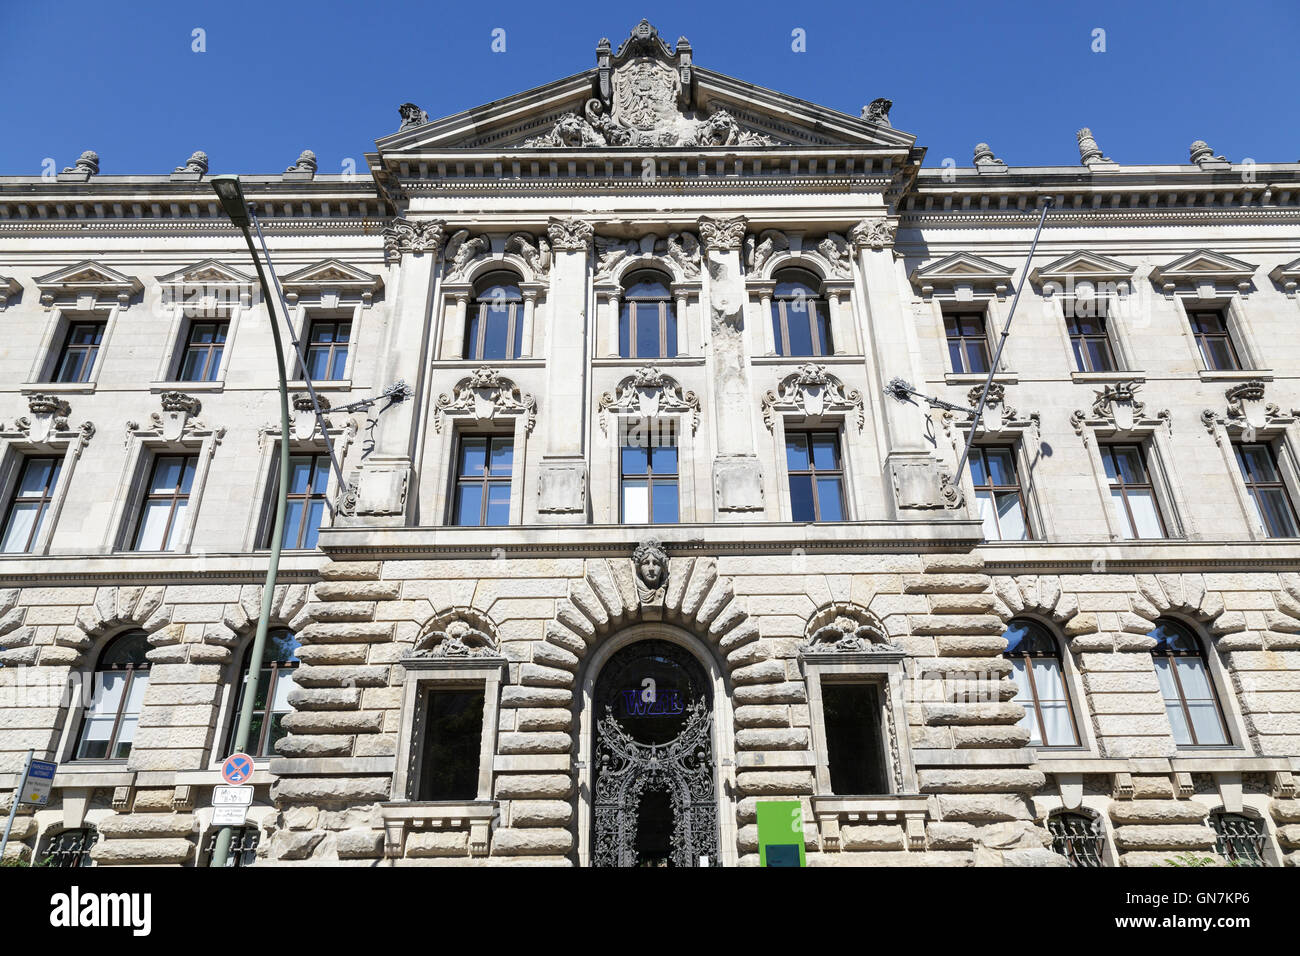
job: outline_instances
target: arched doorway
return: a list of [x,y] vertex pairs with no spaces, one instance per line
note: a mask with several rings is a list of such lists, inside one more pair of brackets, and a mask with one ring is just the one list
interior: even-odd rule
[[719,865],[717,794],[713,726],[713,686],[701,663],[682,645],[657,638],[635,642],[614,653],[601,669],[593,690],[592,797],[591,863],[595,866],[682,866]]

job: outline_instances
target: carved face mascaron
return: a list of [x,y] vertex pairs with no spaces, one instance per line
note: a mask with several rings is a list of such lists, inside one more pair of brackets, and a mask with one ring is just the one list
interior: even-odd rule
[[633,563],[640,586],[653,591],[663,586],[667,575],[668,555],[658,540],[648,539],[637,546],[632,556]]

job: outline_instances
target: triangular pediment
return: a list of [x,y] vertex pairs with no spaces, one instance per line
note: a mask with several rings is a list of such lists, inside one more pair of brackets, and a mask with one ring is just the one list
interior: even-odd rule
[[382,155],[432,153],[448,150],[528,152],[585,149],[685,149],[690,150],[836,146],[911,148],[916,138],[888,125],[888,101],[875,101],[869,121],[694,66],[690,46],[683,37],[671,50],[649,23],[641,23],[615,53],[606,39],[597,46],[597,68],[486,105],[432,121],[410,104],[404,105],[402,129],[376,141]]
[[55,271],[35,279],[39,289],[47,295],[58,292],[73,293],[90,293],[129,294],[140,290],[142,285],[139,279],[124,274],[116,270],[91,260],[87,260]]
[[253,278],[215,259],[207,259],[158,278],[161,285],[243,286],[247,286],[253,283]]
[[1240,280],[1253,275],[1257,266],[1224,254],[1207,249],[1200,249],[1183,256],[1153,270],[1152,274],[1153,278],[1168,280]]
[[960,252],[913,270],[910,279],[918,288],[948,286],[963,284],[1005,285],[1010,282],[1013,273],[1011,268],[970,253]]
[[378,276],[365,272],[335,258],[330,258],[313,264],[298,270],[284,277],[280,282],[285,289],[308,287],[321,287],[374,290],[382,286],[382,279]]
[[1300,283],[1300,257],[1289,262],[1274,268],[1269,274],[1270,278],[1284,289],[1288,295],[1294,295],[1297,287]]
[[1082,250],[1067,255],[1034,270],[1031,274],[1031,280],[1036,283],[1052,281],[1064,282],[1070,279],[1122,280],[1132,277],[1135,267],[1108,256]]

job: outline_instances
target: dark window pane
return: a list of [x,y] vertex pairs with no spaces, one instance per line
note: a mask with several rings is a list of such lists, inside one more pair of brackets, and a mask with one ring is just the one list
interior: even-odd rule
[[649,469],[649,452],[645,447],[637,446],[624,446],[622,450],[622,473],[626,475],[642,475],[647,473]]
[[813,342],[811,328],[809,322],[809,312],[806,301],[796,301],[787,304],[787,325],[790,348],[788,354],[792,356],[806,356],[813,355]]
[[478,437],[467,437],[462,440],[460,476],[465,477],[481,476],[484,472],[487,447],[487,439]]
[[819,513],[819,521],[839,521],[844,519],[841,486],[839,477],[818,477],[817,482]]
[[636,310],[637,328],[637,357],[661,357],[659,311],[657,304],[647,304],[633,306]]
[[657,475],[668,475],[677,473],[677,448],[673,446],[655,446],[650,449],[652,471]]
[[482,519],[483,491],[483,485],[479,483],[461,483],[457,489],[456,514],[456,524],[464,526],[479,526]]
[[811,522],[816,520],[812,479],[810,475],[792,475],[789,478],[791,500],[792,520],[798,522]]
[[889,793],[890,789],[886,781],[879,691],[873,684],[823,683],[821,687],[831,789],[836,795],[860,795]]
[[813,435],[813,459],[814,467],[818,470],[835,470],[839,468],[838,457],[838,437],[834,434],[826,433]]
[[503,526],[509,524],[510,498],[510,485],[502,481],[489,484],[487,511],[485,524],[491,526]]
[[805,470],[809,469],[808,439],[805,434],[788,435],[786,440],[787,458],[787,467],[789,471]]
[[483,691],[431,691],[427,697],[420,783],[417,799],[430,801],[445,800],[474,800],[478,795],[478,779],[484,703]]
[[494,310],[489,307],[486,311],[486,333],[481,358],[487,360],[501,360],[510,358],[508,345],[510,341],[509,328],[511,314],[509,310]]

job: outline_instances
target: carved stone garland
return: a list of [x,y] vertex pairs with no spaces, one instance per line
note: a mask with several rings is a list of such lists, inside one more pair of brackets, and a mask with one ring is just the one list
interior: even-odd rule
[[608,435],[608,415],[632,415],[644,418],[654,418],[661,414],[691,413],[691,429],[693,435],[699,425],[701,404],[697,396],[692,390],[683,391],[681,384],[652,364],[644,366],[620,381],[614,393],[605,392],[599,401],[601,430]]
[[776,390],[770,390],[765,394],[762,404],[764,421],[768,429],[773,430],[777,413],[791,413],[816,418],[827,412],[857,410],[856,422],[859,432],[865,427],[865,412],[862,394],[856,389],[845,389],[844,384],[821,365],[809,363],[782,379]]
[[522,393],[514,382],[489,366],[482,366],[456,384],[451,395],[444,393],[438,398],[434,429],[440,433],[445,415],[471,415],[479,422],[493,421],[500,415],[526,415],[525,429],[530,434],[535,424],[537,404],[530,394]]

